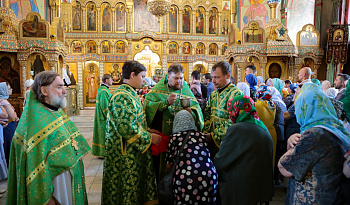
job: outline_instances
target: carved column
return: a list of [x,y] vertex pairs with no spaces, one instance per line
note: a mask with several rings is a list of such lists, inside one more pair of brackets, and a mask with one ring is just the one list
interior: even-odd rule
[[208,35],[209,33],[209,13],[207,10],[205,13],[205,30],[204,34]]
[[77,64],[78,76],[78,85],[80,85],[78,91],[77,89],[78,101],[78,108],[84,108],[83,99],[83,63],[80,61],[79,60]]
[[167,52],[168,54],[167,49],[167,41],[165,40],[162,41],[163,52],[161,52],[165,55],[162,56],[162,65],[163,73],[166,73],[168,65],[167,67]]
[[182,22],[183,16],[183,11],[181,10],[179,10],[178,23],[179,23],[178,26],[178,30],[179,28],[178,33],[181,34],[182,34],[183,30],[182,31],[183,27],[183,24],[182,26],[183,20]]
[[222,12],[219,12],[218,15],[218,26],[217,30],[218,34],[221,34],[221,22]]
[[10,9],[10,0],[4,0],[3,2],[3,6],[6,8]]
[[268,76],[265,76],[265,71],[266,63],[261,63],[260,66],[260,74],[264,79]]
[[133,18],[132,20],[133,4],[133,2],[126,2],[126,26],[125,24],[126,28],[126,32],[129,33],[133,32],[132,23]]
[[101,8],[99,7],[95,10],[97,10],[96,19],[96,25],[97,23],[96,27],[96,31],[100,31],[101,33],[102,28],[100,24],[100,14]]
[[127,47],[128,45],[128,50],[127,48],[128,52],[127,50],[128,55],[127,56],[127,60],[133,60],[132,55],[132,39],[128,39],[127,41],[128,43]]
[[19,61],[21,73],[22,79],[21,83],[22,91],[21,89],[22,93],[23,94],[24,94],[26,90],[25,86],[24,85],[24,84],[27,79],[27,70],[26,72],[27,61]]
[[196,32],[196,11],[192,11],[192,34],[195,34]]
[[100,75],[99,73],[99,81],[101,85],[102,83],[102,77],[105,72],[105,63],[104,62],[100,62],[99,65],[100,70],[99,71]]
[[85,7],[81,7],[82,13],[82,28],[83,32],[86,32],[87,28],[86,30],[86,8]]
[[116,9],[114,8],[111,9],[112,15],[112,25],[111,30],[113,34],[117,29],[116,28]]

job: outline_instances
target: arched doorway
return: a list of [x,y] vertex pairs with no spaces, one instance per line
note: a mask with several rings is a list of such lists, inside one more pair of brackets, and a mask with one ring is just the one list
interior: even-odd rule
[[160,56],[152,51],[149,46],[145,46],[145,48],[141,51],[135,55],[134,60],[138,61],[139,62],[145,66],[147,70],[146,75],[146,77],[148,77],[152,78],[153,74],[154,76],[154,72],[157,68],[161,68],[160,63]]

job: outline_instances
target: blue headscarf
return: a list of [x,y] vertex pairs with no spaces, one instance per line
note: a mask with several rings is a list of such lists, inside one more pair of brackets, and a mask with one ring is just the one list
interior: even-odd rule
[[257,88],[253,87],[257,85],[257,77],[256,79],[255,75],[251,74],[247,74],[249,75],[246,75],[246,78],[247,82],[252,90],[256,91],[256,89]]
[[289,85],[289,87],[293,92],[294,93],[295,93],[298,86],[298,84],[294,83],[293,83]]
[[272,81],[273,87],[274,87],[278,90],[281,95],[282,97],[283,95],[282,90],[284,86],[283,85],[283,81],[277,78],[274,78]]
[[321,86],[321,84],[319,80],[318,79],[314,79],[314,77],[311,81],[315,84],[319,86]]
[[1,82],[0,85],[0,99],[8,99],[9,97],[8,88],[6,82]]
[[336,111],[335,111],[334,107],[329,99],[325,94],[321,88],[321,87],[313,83],[305,83],[299,93],[296,99],[295,106],[295,113],[297,118],[297,122],[301,125],[301,133],[315,126],[324,128],[333,133],[339,138],[346,147],[346,151],[350,149],[350,138],[349,134],[345,129],[341,121],[337,119]]

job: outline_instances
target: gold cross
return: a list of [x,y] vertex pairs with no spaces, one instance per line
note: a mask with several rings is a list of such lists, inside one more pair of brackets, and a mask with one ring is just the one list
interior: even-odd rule
[[78,192],[79,195],[80,193],[80,189],[83,188],[82,186],[78,185],[78,189],[77,187],[76,192]]
[[168,106],[169,105],[164,104],[162,108],[167,108]]
[[169,120],[165,122],[168,123],[169,127],[172,122],[170,119],[169,119]]

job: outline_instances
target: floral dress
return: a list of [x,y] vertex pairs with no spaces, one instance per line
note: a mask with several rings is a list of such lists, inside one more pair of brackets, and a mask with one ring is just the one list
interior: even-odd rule
[[[216,170],[210,158],[210,153],[207,147],[207,141],[205,136],[203,133],[196,131],[188,131],[192,132],[189,136],[188,140],[180,155],[179,162],[176,166],[173,181],[173,191],[175,200],[175,204],[196,204],[201,205],[208,204],[215,204],[216,200],[218,177]],[[173,135],[171,135],[166,156],[166,160],[167,164],[174,164],[178,153],[187,135],[187,130]]]

